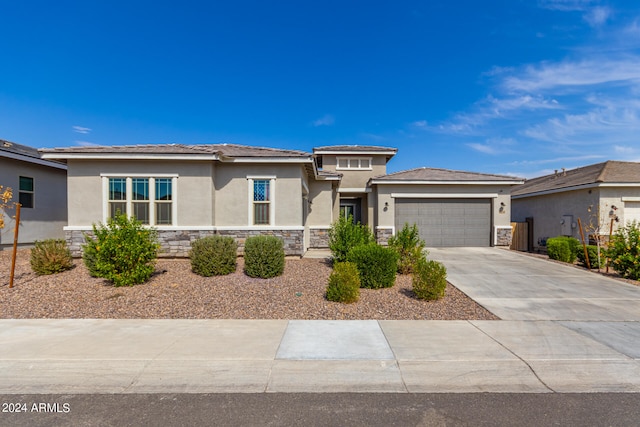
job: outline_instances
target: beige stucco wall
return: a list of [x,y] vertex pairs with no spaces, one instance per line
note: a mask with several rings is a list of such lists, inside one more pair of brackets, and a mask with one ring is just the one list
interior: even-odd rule
[[[593,188],[525,198],[517,198],[512,200],[512,221],[517,222],[524,222],[527,217],[532,217],[534,222],[533,241],[533,246],[537,248],[539,239],[562,235],[563,227],[561,221],[566,214],[572,216],[572,222],[577,223],[578,218],[587,223],[589,217],[588,206],[598,206],[599,189]],[[577,227],[572,227],[568,235],[580,239],[580,233]]]
[[177,226],[212,226],[214,219],[213,202],[213,184],[212,180],[214,163],[206,161],[111,160],[72,160],[68,160],[68,194],[69,226],[84,227],[103,221],[103,191],[101,174],[138,174],[152,177],[157,174],[178,174],[177,187],[174,191],[177,205]]
[[332,185],[333,181],[311,181],[309,199],[311,203],[307,220],[307,225],[310,227],[329,227],[333,221],[333,202]]
[[[395,198],[390,196],[395,193],[414,194],[424,196],[434,196],[430,198],[437,198],[454,195],[456,199],[469,197],[489,195],[492,200],[492,226],[497,227],[510,226],[510,185],[440,185],[408,184],[391,184],[389,185],[377,185],[377,194],[378,192],[376,211],[378,226],[390,228],[394,227],[395,221]],[[501,203],[504,203],[504,207],[503,212],[500,212]]]
[[[340,184],[340,188],[355,188],[362,189],[366,187],[370,178],[386,174],[386,157],[379,155],[372,155],[364,154],[360,156],[356,155],[335,156],[337,155],[323,155],[323,170],[337,172],[341,173],[343,176]],[[370,158],[372,159],[371,163],[372,167],[371,170],[337,170],[337,157],[357,157]]]
[[247,177],[262,178],[275,177],[275,187],[273,191],[273,203],[275,203],[275,216],[272,227],[282,227],[303,226],[302,202],[302,180],[306,170],[299,164],[227,164],[221,163],[216,165],[214,180],[216,195],[215,215],[216,221],[214,225],[224,227],[246,227],[251,225],[249,215],[250,191]]
[[[12,159],[0,158],[0,185],[12,187],[14,196],[13,201],[18,202],[19,182],[19,176],[34,178],[34,208],[21,208],[21,226],[19,230],[18,244],[29,244],[37,240],[42,240],[52,238],[64,238],[63,228],[67,223],[67,207],[66,174],[65,170]],[[5,216],[6,227],[0,231],[0,245],[13,244],[14,232],[14,221]],[[15,210],[8,212],[9,216],[15,215]]]

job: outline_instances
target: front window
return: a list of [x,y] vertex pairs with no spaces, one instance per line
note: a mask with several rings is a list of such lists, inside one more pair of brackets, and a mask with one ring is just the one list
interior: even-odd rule
[[19,176],[19,187],[18,200],[22,208],[34,208],[34,179],[30,177]]
[[173,225],[173,178],[133,177],[109,177],[108,182],[108,210],[107,215],[112,218],[120,213],[124,213],[135,218],[145,225]]
[[349,157],[337,157],[337,170],[371,170],[371,158]]
[[110,178],[109,181],[109,217],[114,217],[120,213],[127,213],[127,205],[126,201],[127,199],[126,182],[126,178]]
[[161,225],[172,225],[172,179],[168,178],[159,178],[155,180],[155,196],[156,218],[156,224]]
[[270,189],[270,180],[257,179],[253,181],[253,195],[254,225],[266,225],[270,224],[270,204],[271,200]]

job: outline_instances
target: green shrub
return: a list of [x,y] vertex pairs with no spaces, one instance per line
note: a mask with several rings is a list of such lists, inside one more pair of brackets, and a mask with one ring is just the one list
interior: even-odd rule
[[63,239],[49,239],[42,241],[35,241],[35,247],[31,250],[30,257],[30,263],[33,270],[37,275],[48,275],[58,273],[73,268],[73,263],[72,256]]
[[[587,245],[587,250],[589,259],[590,267],[593,269],[604,267],[606,263],[606,257],[605,248],[601,246],[600,253],[600,263],[598,263],[597,258],[598,249],[596,245]],[[585,267],[587,266],[585,258],[584,251],[583,247],[581,246],[577,254],[577,258],[580,264]]]
[[576,259],[579,250],[581,246],[578,240],[572,237],[562,236],[547,239],[547,250],[549,258],[569,263],[574,263]]
[[244,252],[245,264],[244,270],[247,275],[251,277],[268,278],[279,276],[283,274],[285,263],[285,255],[282,240],[274,236],[265,235],[263,236],[253,236],[246,239]]
[[442,298],[445,294],[446,284],[446,269],[444,265],[438,262],[421,258],[416,264],[412,277],[412,282],[413,290],[417,298],[428,300],[436,300]]
[[193,272],[201,276],[207,277],[221,275],[226,275],[236,271],[237,251],[237,244],[232,237],[214,235],[196,240],[192,244],[192,248],[189,255]]
[[611,264],[614,270],[624,277],[635,280],[640,280],[640,223],[633,221],[627,225],[617,230],[611,238],[609,244],[607,255],[611,260]]
[[85,234],[85,239],[88,243],[85,245],[83,247],[82,259],[89,272],[90,276],[95,277],[100,277],[100,273],[99,273],[96,265],[97,261],[97,244],[92,243]]
[[352,303],[358,301],[360,294],[360,287],[361,283],[357,266],[353,263],[345,262],[343,263],[336,263],[328,281],[328,285],[326,291],[326,298],[330,301],[345,303]]
[[409,226],[409,224],[405,223],[402,229],[389,239],[388,243],[389,247],[397,252],[399,257],[398,262],[398,272],[402,274],[410,274],[413,270],[416,263],[422,257],[425,246],[425,242],[419,237],[419,233],[417,225]]
[[83,259],[91,275],[109,280],[116,286],[130,286],[148,281],[154,271],[159,247],[157,240],[157,233],[155,229],[143,227],[141,223],[134,218],[130,218],[122,213],[113,218],[108,219],[107,224],[92,225],[95,238],[85,236],[87,243],[83,248]]
[[372,232],[368,226],[359,223],[355,224],[351,215],[348,216],[340,215],[339,219],[333,224],[329,231],[329,249],[331,250],[334,262],[342,262],[346,261],[347,254],[353,247],[370,243],[376,242]]
[[361,287],[375,289],[392,287],[395,282],[397,268],[398,256],[396,252],[389,248],[380,246],[374,243],[357,246],[350,250],[347,255],[347,261],[355,263],[360,275]]

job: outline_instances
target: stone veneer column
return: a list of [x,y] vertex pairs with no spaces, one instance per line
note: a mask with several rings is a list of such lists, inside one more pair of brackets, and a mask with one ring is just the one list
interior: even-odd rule
[[393,235],[393,230],[389,228],[377,228],[376,231],[376,239],[377,243],[384,246],[388,245],[388,241],[391,236]]
[[496,233],[497,239],[495,243],[496,246],[510,246],[512,241],[512,231],[511,227],[507,227],[503,228],[498,228]]

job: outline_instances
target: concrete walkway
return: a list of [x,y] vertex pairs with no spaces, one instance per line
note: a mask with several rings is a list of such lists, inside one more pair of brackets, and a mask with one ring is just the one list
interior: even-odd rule
[[350,321],[246,320],[0,320],[0,394],[83,393],[346,392],[540,392],[640,392],[640,324],[634,311],[640,297],[640,288],[564,266],[496,249],[433,249],[429,258],[442,260],[447,265],[451,282],[505,320],[495,321]]

